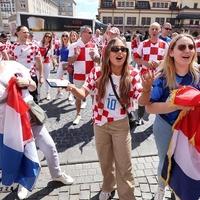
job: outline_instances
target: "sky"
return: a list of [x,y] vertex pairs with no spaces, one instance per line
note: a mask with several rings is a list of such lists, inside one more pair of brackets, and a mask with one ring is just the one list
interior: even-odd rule
[[97,11],[99,4],[99,0],[75,0],[77,4],[77,9],[76,13],[77,11],[76,17],[81,18],[88,18],[93,19],[97,17],[95,17],[98,13],[98,11]]

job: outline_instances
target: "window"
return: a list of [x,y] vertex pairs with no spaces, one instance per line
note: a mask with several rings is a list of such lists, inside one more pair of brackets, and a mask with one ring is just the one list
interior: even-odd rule
[[144,25],[150,25],[151,21],[151,18],[149,17],[142,17],[141,24]]
[[106,24],[111,23],[112,25],[112,17],[103,17],[103,23]]
[[127,25],[136,25],[136,17],[127,17]]
[[190,25],[193,25],[194,21],[195,20],[190,20]]
[[106,7],[112,7],[112,0],[106,0],[108,1],[104,1],[103,6]]
[[168,3],[165,3],[165,8],[168,8]]
[[157,18],[159,17],[155,18],[155,21],[159,23],[160,25],[164,24],[165,18]]
[[121,4],[121,2],[118,2],[118,7],[122,7]]
[[194,9],[197,9],[198,7],[198,3],[194,3]]
[[123,24],[123,17],[114,17],[114,24]]
[[199,21],[195,21],[195,25],[199,25]]
[[156,3],[154,2],[152,6],[154,9],[156,7]]

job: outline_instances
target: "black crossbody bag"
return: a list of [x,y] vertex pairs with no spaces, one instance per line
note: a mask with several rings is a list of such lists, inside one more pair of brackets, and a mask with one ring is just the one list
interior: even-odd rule
[[139,123],[139,118],[136,112],[132,111],[133,112],[128,112],[127,108],[122,104],[118,95],[115,89],[113,81],[111,75],[109,75],[109,77],[113,91],[118,101],[124,110],[126,110],[129,121],[130,131],[131,129],[131,131],[135,129]]

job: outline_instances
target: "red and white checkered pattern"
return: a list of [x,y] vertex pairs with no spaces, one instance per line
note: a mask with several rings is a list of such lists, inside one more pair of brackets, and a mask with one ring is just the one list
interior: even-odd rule
[[[154,44],[148,39],[140,43],[138,47],[136,52],[134,54],[134,58],[141,58],[146,61],[154,61],[161,60],[163,59],[166,52],[168,48],[168,44],[162,40],[160,38],[157,43]],[[145,72],[147,68],[146,66],[142,65],[141,69],[141,73]]]
[[[96,67],[92,69],[83,86],[91,95],[94,95],[93,111],[94,123],[100,126],[104,125],[105,123],[114,121],[122,119],[126,117],[127,115],[126,111],[122,108],[120,104],[116,98],[113,91],[113,90],[109,80],[109,82],[106,88],[106,93],[104,98],[101,102],[97,102],[96,99],[98,92],[96,85],[97,78],[99,78],[101,73],[100,71],[100,67]],[[141,92],[142,87],[139,74],[132,68],[130,68],[131,80],[131,88],[129,94],[130,101],[130,105],[128,105],[128,109],[129,111],[133,110],[134,106],[134,100],[138,99],[139,96]],[[120,80],[121,76],[112,75],[112,78],[118,94],[119,94],[119,88]],[[111,103],[112,101],[112,105],[113,106],[109,107],[109,103]]]
[[196,45],[197,53],[200,53],[200,39],[195,41]]
[[74,54],[75,48],[80,47],[81,49],[81,51],[77,59],[74,63],[74,80],[84,81],[86,79],[86,75],[90,73],[91,70],[94,66],[94,62],[89,54],[92,48],[94,52],[94,54],[99,56],[98,50],[96,45],[94,43],[90,42],[89,42],[86,44],[83,43],[81,39],[80,38],[77,42],[73,43],[69,46],[69,57],[72,57]]
[[22,64],[30,70],[30,75],[32,76],[36,76],[35,58],[37,57],[41,57],[40,51],[38,46],[32,43],[22,44],[21,44],[17,42],[11,45],[10,44],[9,52],[13,59]]

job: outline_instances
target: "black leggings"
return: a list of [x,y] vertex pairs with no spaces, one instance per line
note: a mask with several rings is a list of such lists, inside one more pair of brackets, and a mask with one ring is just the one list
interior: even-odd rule
[[38,86],[38,81],[37,76],[31,76],[32,80],[35,81],[36,85],[36,90],[29,93],[33,96],[33,98],[34,102],[38,104],[38,88],[37,90]]

